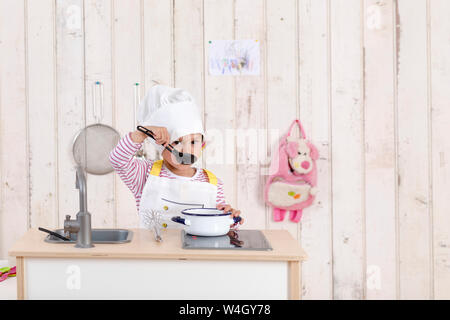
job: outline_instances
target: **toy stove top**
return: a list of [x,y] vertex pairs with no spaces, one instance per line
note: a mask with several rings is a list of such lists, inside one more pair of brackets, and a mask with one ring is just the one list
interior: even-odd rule
[[264,235],[260,230],[232,230],[227,234],[223,236],[197,236],[191,235],[182,230],[181,234],[182,242],[182,249],[212,249],[249,250],[259,250],[261,251],[272,250],[272,247]]

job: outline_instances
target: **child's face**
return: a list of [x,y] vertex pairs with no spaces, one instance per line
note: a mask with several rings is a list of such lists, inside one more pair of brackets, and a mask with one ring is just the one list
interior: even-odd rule
[[[189,153],[194,155],[198,158],[200,157],[202,146],[202,134],[191,134],[179,138],[178,140],[170,143],[177,151],[185,153]],[[178,169],[182,169],[187,168],[191,166],[191,164],[181,164],[177,162],[175,156],[165,148],[162,154],[163,158],[167,161],[174,167]]]

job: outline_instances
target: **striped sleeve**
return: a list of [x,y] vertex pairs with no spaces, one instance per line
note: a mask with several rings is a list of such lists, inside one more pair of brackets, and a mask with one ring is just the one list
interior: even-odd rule
[[122,180],[132,192],[135,197],[139,199],[146,181],[148,169],[152,164],[154,162],[144,159],[139,159],[134,156],[137,151],[142,147],[142,144],[133,142],[131,138],[131,132],[130,132],[120,139],[116,147],[111,152],[109,158],[111,164]]
[[218,178],[217,181],[217,197],[216,204],[224,204],[226,203],[224,191],[224,185],[221,179]]

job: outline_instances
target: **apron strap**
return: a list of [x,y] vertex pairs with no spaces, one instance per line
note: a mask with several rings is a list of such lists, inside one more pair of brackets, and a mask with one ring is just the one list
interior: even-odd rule
[[216,186],[217,186],[217,177],[210,171],[206,169],[203,169],[206,174],[207,174],[209,182],[210,183]]
[[151,168],[150,174],[155,176],[159,176],[162,167],[163,161],[164,160],[158,160],[154,162]]

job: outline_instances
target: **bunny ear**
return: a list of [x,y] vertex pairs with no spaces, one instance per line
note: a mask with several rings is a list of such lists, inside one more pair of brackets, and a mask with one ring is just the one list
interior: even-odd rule
[[268,175],[272,175],[276,174],[279,170],[280,165],[279,152],[278,148],[275,148],[273,151],[269,169]]
[[283,165],[287,160],[287,158],[286,153],[284,149],[285,141],[284,142],[282,138],[278,143],[278,145],[272,147],[272,155],[268,175],[272,175],[276,174],[282,170]]
[[294,158],[297,155],[298,151],[298,142],[296,141],[291,141],[287,143],[286,150],[290,158]]

